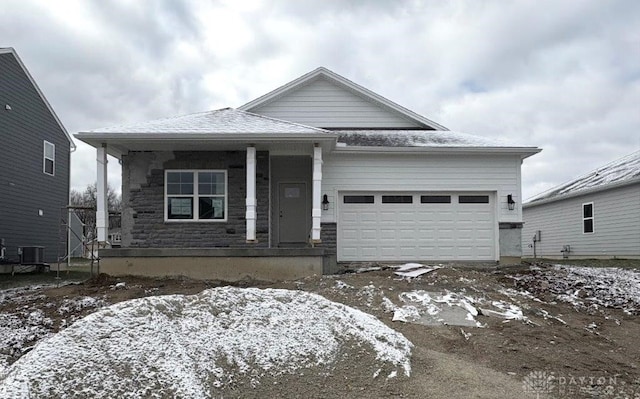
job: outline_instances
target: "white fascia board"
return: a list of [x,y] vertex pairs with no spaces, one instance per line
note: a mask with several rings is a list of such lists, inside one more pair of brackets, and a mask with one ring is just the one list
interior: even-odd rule
[[320,76],[324,76],[352,91],[361,96],[369,99],[376,103],[403,115],[408,118],[431,127],[436,130],[448,131],[449,129],[392,101],[362,86],[357,84],[330,70],[324,67],[320,67],[258,98],[238,107],[239,110],[247,111],[256,107],[260,106],[288,93],[289,91],[308,83]]
[[291,140],[291,139],[308,141],[327,140],[336,140],[339,135],[331,133],[304,134],[292,133],[187,133],[103,133],[81,132],[74,135],[75,137],[83,141],[87,142],[87,140],[93,141],[100,140],[120,141],[124,142],[134,140],[152,140],[185,141],[199,140],[208,141],[227,141],[250,140],[270,141],[273,140]]
[[487,153],[496,154],[494,153],[520,155],[523,159],[538,153],[542,149],[535,147],[457,147],[453,146],[449,147],[444,146],[440,147],[383,147],[361,146],[349,146],[345,147],[339,146],[333,151],[336,153],[343,153],[347,154],[354,153],[388,153],[392,154],[403,153],[447,153],[451,154],[456,153],[464,154],[469,153],[478,153],[480,154]]
[[9,47],[10,48],[0,48],[0,54],[11,54],[13,55],[25,74],[28,78],[38,94],[53,117],[67,138],[73,151],[76,151],[76,146],[71,136],[55,112],[32,76],[18,55],[13,48]]
[[548,204],[582,196],[606,191],[636,184],[640,184],[640,177],[639,177],[619,182],[612,183],[591,188],[568,193],[532,202],[523,203],[522,208],[524,209],[531,208],[536,206]]

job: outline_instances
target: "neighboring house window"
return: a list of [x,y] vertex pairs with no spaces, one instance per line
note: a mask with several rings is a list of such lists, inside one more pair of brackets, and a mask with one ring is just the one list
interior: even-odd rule
[[166,170],[165,175],[165,220],[170,221],[227,221],[227,173],[223,170]]
[[588,233],[594,233],[594,206],[593,202],[589,203],[582,204],[583,216],[583,233],[587,234]]
[[55,175],[55,145],[47,141],[44,141],[44,146],[43,169],[43,173],[51,175]]

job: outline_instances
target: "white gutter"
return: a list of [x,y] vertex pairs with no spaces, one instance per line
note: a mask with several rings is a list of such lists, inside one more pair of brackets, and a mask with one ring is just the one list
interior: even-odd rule
[[531,156],[540,152],[542,149],[535,147],[487,147],[439,146],[403,147],[399,147],[347,146],[337,146],[334,151],[337,153],[351,154],[362,153],[387,153],[391,154],[404,153],[450,153],[490,153],[515,154]]
[[82,141],[91,140],[117,140],[123,142],[137,140],[170,140],[174,141],[197,140],[234,141],[252,139],[250,140],[261,139],[267,141],[275,139],[279,140],[302,139],[314,140],[323,139],[336,139],[339,134],[327,133],[315,133],[311,134],[299,133],[239,133],[209,133],[207,132],[199,133],[104,133],[79,132],[74,136]]

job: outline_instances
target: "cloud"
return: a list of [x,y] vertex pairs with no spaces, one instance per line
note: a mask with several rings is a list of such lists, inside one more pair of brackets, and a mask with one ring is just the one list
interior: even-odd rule
[[[82,1],[49,2],[5,0],[0,18],[0,45],[15,47],[70,133],[174,115],[243,104],[321,65],[454,130],[543,148],[543,152],[525,161],[523,172],[524,198],[570,179],[640,148],[640,112],[640,57],[634,56],[640,46],[640,3],[624,1],[537,2],[471,1],[281,1]],[[81,143],[72,158],[72,187],[83,187],[95,180],[95,150]],[[119,185],[117,161],[110,160],[109,179]]]

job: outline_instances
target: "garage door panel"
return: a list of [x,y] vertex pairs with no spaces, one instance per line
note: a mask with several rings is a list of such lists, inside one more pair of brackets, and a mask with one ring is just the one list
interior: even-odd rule
[[357,194],[374,196],[374,203],[343,204],[341,195],[340,197],[338,220],[338,257],[339,261],[378,260],[383,261],[404,260],[493,260],[495,256],[495,231],[497,227],[491,196],[490,203],[458,203],[458,195],[449,193],[441,194],[452,198],[450,203],[421,203],[420,193],[413,193],[413,203],[381,203],[382,195],[398,196],[397,194],[367,192]]
[[438,214],[437,212],[424,210],[423,212],[422,210],[418,212],[417,211],[415,216],[417,221],[422,222],[431,222],[435,219]]
[[392,211],[380,211],[379,214],[379,219],[377,219],[377,222],[388,223],[390,222],[395,224],[397,220],[398,216],[396,212]]
[[354,247],[344,246],[341,249],[341,251],[342,255],[347,258],[354,258],[358,257],[358,248]]
[[453,239],[454,237],[454,230],[450,229],[439,229],[438,228],[436,237],[439,239]]
[[363,246],[361,249],[361,253],[364,258],[370,259],[374,259],[378,257],[378,253],[377,249],[379,249],[375,246]]
[[356,219],[359,223],[364,224],[377,224],[378,222],[378,217],[376,212],[368,211],[362,211],[360,212],[359,213],[359,217]]
[[343,239],[348,240],[357,240],[359,235],[359,230],[350,228],[348,229],[346,228],[342,230],[342,235]]
[[350,223],[357,222],[359,217],[359,213],[354,211],[343,211],[341,214],[341,218],[343,222]]
[[377,230],[373,229],[362,229],[359,236],[361,240],[372,240],[377,241],[378,237]]
[[404,241],[407,240],[415,240],[416,238],[416,233],[415,229],[409,229],[401,228],[400,230],[399,228],[396,238],[397,238]]
[[380,248],[380,253],[383,258],[383,259],[387,260],[392,259],[397,256],[398,256],[398,249],[395,245],[393,246],[388,246],[382,245]]
[[408,224],[415,225],[416,219],[416,212],[413,212],[401,211],[397,213],[398,217],[397,218],[398,222],[404,224]]
[[380,239],[385,240],[394,240],[396,236],[396,229],[392,228],[381,228],[378,230],[379,232]]

